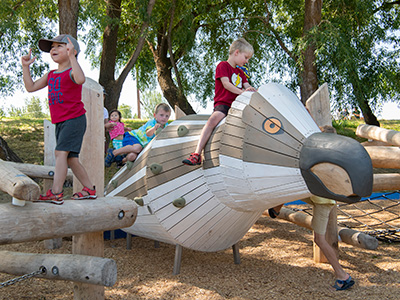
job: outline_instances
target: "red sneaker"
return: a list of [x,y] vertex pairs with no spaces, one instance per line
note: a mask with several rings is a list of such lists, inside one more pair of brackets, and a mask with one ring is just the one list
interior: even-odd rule
[[49,189],[46,193],[45,195],[40,195],[39,199],[37,200],[32,201],[35,202],[44,202],[53,203],[59,205],[63,204],[64,203],[63,196],[63,192],[56,194],[53,193],[51,189]]
[[73,194],[72,199],[75,200],[91,199],[95,199],[97,198],[95,186],[93,186],[93,189],[88,189],[90,188],[84,187],[82,190],[82,192],[80,192]]
[[200,165],[201,163],[201,155],[197,153],[191,153],[189,158],[182,161],[183,164],[190,165]]

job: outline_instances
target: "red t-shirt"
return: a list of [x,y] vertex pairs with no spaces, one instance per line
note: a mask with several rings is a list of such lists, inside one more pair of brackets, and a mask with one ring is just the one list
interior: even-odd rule
[[248,82],[246,77],[244,73],[241,69],[237,68],[233,68],[227,61],[223,61],[218,64],[216,69],[215,80],[215,90],[214,103],[214,107],[218,105],[226,105],[231,107],[232,102],[237,98],[238,94],[233,93],[225,89],[220,79],[223,77],[227,77],[232,84],[238,88],[242,90],[244,83]]
[[66,120],[75,118],[85,114],[84,104],[81,100],[82,96],[82,85],[77,84],[72,80],[71,75],[72,67],[59,73],[54,70],[50,71],[48,75],[48,96],[49,106],[52,123],[54,124],[62,122]]

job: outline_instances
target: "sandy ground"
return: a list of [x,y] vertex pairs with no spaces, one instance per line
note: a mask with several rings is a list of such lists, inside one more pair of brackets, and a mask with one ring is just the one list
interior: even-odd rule
[[[313,263],[312,231],[287,222],[262,216],[239,243],[241,264],[234,264],[231,249],[214,253],[205,253],[183,249],[181,272],[178,276],[172,274],[175,250],[174,246],[161,243],[160,248],[155,248],[153,241],[138,237],[132,239],[132,250],[126,250],[126,239],[105,240],[105,257],[114,259],[118,266],[118,281],[114,286],[105,288],[106,299],[277,299],[399,299],[400,277],[400,243],[389,244],[380,242],[377,250],[367,250],[340,243],[340,262],[356,281],[355,286],[346,291],[335,291],[331,288],[335,279],[330,265]],[[0,289],[0,299],[73,299],[73,283],[34,278]],[[57,250],[44,250],[43,242],[36,242],[1,246],[0,250],[5,250],[35,253],[71,253],[71,241],[64,239],[62,248]],[[0,273],[1,283],[16,276]]]

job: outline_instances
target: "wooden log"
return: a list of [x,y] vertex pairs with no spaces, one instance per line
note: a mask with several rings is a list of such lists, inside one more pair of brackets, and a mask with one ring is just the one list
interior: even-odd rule
[[398,173],[386,173],[384,174],[374,174],[373,177],[373,187],[372,191],[374,192],[391,191],[399,190],[400,188],[400,174]]
[[[55,168],[54,166],[42,165],[38,165],[22,163],[18,163],[6,161],[2,161],[6,167],[12,167],[24,174],[32,178],[51,179],[53,179],[54,175]],[[68,170],[66,179],[72,181],[73,175],[72,171],[69,168]]]
[[180,106],[175,105],[175,110],[174,108],[175,115],[175,119],[177,120],[187,115],[186,114],[183,110],[182,110],[178,107]]
[[378,141],[384,142],[388,144],[396,146],[400,146],[400,131],[390,130],[371,125],[362,124],[357,127],[356,134],[357,136],[361,137]]
[[2,258],[0,262],[0,272],[19,276],[37,271],[42,267],[45,267],[46,272],[35,277],[44,278],[52,280],[66,280],[75,282],[86,283],[110,287],[114,285],[117,279],[117,266],[115,261],[111,259],[90,256],[67,254],[39,254],[27,253],[4,251],[0,251],[0,255]]
[[314,92],[306,102],[306,107],[310,113],[314,120],[318,126],[325,126],[327,125],[332,126],[332,120],[330,110],[330,104],[328,86],[325,82],[318,90]]
[[[361,248],[370,250],[374,250],[378,247],[378,242],[375,238],[361,232],[339,226],[338,227],[338,233],[342,241],[348,244]],[[306,214],[301,212],[296,212],[283,206],[278,217],[285,220],[306,228],[312,230],[311,226],[312,216]]]
[[389,168],[400,169],[400,148],[396,147],[386,146],[366,146],[365,148],[371,158],[373,167],[378,168]]
[[[87,124],[87,128],[84,137],[80,157],[80,161],[84,167],[90,179],[95,186],[98,196],[104,195],[104,108],[103,88],[95,81],[87,77],[82,89],[82,101],[86,110]],[[119,229],[117,228],[108,229],[100,228],[97,232],[86,233],[73,236],[72,245],[72,252],[76,254],[104,257],[104,247],[103,230]],[[74,285],[74,299],[104,299],[104,287],[83,283],[78,283]],[[79,181],[74,177],[73,186],[73,192],[79,192],[83,188]],[[98,218],[96,222],[102,222],[102,218]],[[92,202],[98,202],[98,199]]]
[[0,235],[0,244],[6,244],[41,240],[46,239],[69,236],[89,232],[94,232],[124,228],[133,225],[137,215],[137,206],[134,202],[123,197],[104,197],[96,200],[66,200],[62,206],[54,205],[46,203],[33,203],[27,202],[24,207],[16,207],[8,203],[0,204],[0,228],[2,229]]
[[2,160],[0,160],[0,190],[6,192],[10,195],[20,200],[24,200],[28,201],[37,200],[40,194],[40,189],[38,185],[34,181],[24,174],[12,167],[8,165]]

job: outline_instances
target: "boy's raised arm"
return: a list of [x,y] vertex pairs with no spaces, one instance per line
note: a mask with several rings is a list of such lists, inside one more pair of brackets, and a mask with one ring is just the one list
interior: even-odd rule
[[70,39],[68,38],[67,50],[71,65],[72,69],[72,76],[75,82],[76,83],[81,85],[86,81],[85,76],[83,71],[77,60],[76,56],[75,55],[75,49]]
[[23,79],[25,87],[28,92],[33,92],[41,89],[47,86],[47,74],[42,77],[36,81],[33,81],[33,80],[30,73],[30,64],[31,64],[35,61],[36,57],[31,58],[31,54],[32,50],[30,49],[28,54],[21,57],[22,68],[23,70]]

